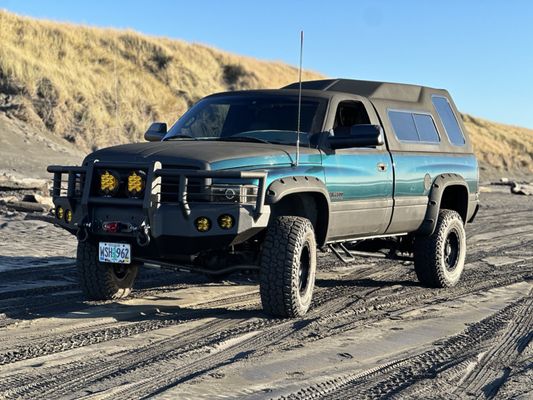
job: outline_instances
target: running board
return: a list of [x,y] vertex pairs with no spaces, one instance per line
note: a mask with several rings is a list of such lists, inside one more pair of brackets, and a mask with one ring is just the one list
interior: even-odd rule
[[354,260],[355,256],[368,257],[396,260],[405,261],[412,261],[414,258],[393,254],[386,254],[379,252],[368,252],[364,251],[352,250],[347,249],[343,243],[331,243],[327,245],[337,257],[343,262],[347,264]]

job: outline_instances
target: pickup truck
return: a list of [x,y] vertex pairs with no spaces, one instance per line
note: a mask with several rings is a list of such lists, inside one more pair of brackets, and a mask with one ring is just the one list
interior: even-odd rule
[[305,314],[311,305],[317,265],[317,251],[332,251],[346,262],[354,253],[345,246],[390,238],[400,252],[412,257],[417,279],[427,287],[454,287],[463,272],[466,252],[465,225],[473,220],[478,209],[478,164],[471,144],[452,99],[446,90],[413,85],[341,79],[331,79],[294,83],[281,89],[228,92],[211,95],[200,100],[168,129],[166,123],[153,123],[144,136],[148,143],[125,144],[98,150],[87,156],[81,166],[51,166],[56,223],[78,237],[77,265],[81,287],[88,299],[121,299],[130,293],[139,267],[145,263],[178,266],[216,276],[239,268],[258,269],[261,301],[266,314],[294,318]]

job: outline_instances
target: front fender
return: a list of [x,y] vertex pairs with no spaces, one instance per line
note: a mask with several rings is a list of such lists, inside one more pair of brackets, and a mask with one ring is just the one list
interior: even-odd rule
[[[329,227],[330,199],[329,193],[324,182],[318,178],[313,176],[291,176],[275,179],[266,190],[265,203],[269,205],[275,205],[285,198],[292,195],[309,194],[313,195],[313,201],[315,201],[317,215],[314,225],[317,243],[321,247],[326,243],[328,235]],[[296,210],[297,213],[305,210]]]

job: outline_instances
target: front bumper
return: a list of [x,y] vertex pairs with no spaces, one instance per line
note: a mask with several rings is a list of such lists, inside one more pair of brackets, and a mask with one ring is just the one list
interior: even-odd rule
[[[264,204],[266,179],[266,172],[233,171],[218,171],[164,168],[157,161],[151,165],[99,162],[81,167],[51,166],[47,170],[55,175],[52,192],[56,211],[59,207],[72,212],[72,220],[68,221],[64,218],[56,218],[57,224],[84,239],[88,236],[101,240],[113,240],[131,243],[144,257],[169,258],[179,255],[192,255],[204,250],[218,249],[244,242],[266,227],[270,216],[270,207]],[[147,171],[146,180],[146,187],[142,198],[121,198],[97,196],[92,189],[92,182],[97,170],[103,168],[140,169]],[[213,179],[247,183],[253,182],[257,184],[257,194],[253,203],[234,203],[199,201],[191,201],[188,195],[189,179],[200,179],[211,183]],[[164,200],[162,193],[162,181],[169,178],[177,182],[173,188],[173,201]],[[200,217],[207,217],[211,222],[211,228],[206,232],[201,232],[196,229],[195,220]],[[230,214],[235,222],[231,228],[223,229],[217,222],[219,217],[224,214]],[[104,224],[110,221],[119,222],[122,228],[112,233],[103,229]],[[140,243],[138,239],[141,234],[148,235],[150,244]]]

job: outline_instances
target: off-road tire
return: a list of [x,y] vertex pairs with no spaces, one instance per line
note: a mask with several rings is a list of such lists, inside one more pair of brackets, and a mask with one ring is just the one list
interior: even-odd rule
[[421,237],[415,237],[414,250],[414,263],[415,271],[419,281],[425,286],[439,288],[452,287],[456,285],[460,278],[464,268],[466,252],[466,236],[463,221],[458,213],[452,210],[443,209],[439,213],[438,219],[434,233],[430,236]]
[[134,264],[124,266],[98,262],[98,245],[91,242],[79,242],[77,249],[77,262],[78,278],[80,286],[85,296],[90,300],[113,300],[125,298],[129,295],[138,272],[138,265]]
[[316,243],[315,234],[311,222],[306,218],[290,216],[283,216],[275,219],[268,228],[263,245],[260,264],[260,293],[263,310],[272,316],[292,318],[302,316],[307,312],[311,304],[315,280],[316,266]]

